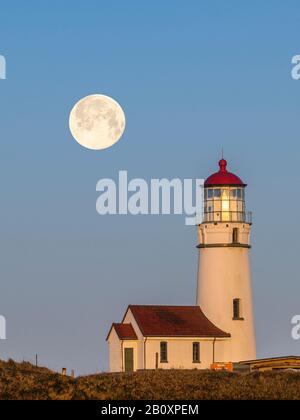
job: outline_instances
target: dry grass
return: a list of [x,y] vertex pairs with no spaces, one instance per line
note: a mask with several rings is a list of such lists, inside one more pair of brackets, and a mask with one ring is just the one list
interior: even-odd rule
[[131,400],[137,399],[156,400],[165,399],[169,400],[180,399],[198,400],[209,399],[300,399],[300,373],[290,371],[243,374],[232,374],[224,372],[199,371],[193,370],[150,371],[127,374],[100,374],[76,378],[64,377],[45,368],[37,368],[28,363],[17,363],[10,361],[8,362],[0,362],[0,399],[24,399],[39,400],[52,399],[67,400],[72,399],[83,400],[87,399],[102,400],[126,399]]

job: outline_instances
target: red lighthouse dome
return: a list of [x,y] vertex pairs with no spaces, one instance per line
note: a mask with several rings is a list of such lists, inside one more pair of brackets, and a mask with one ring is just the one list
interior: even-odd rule
[[207,178],[204,184],[204,187],[219,186],[223,185],[230,186],[238,186],[243,187],[247,186],[243,182],[239,177],[232,173],[227,171],[227,162],[225,159],[221,159],[219,162],[220,170]]

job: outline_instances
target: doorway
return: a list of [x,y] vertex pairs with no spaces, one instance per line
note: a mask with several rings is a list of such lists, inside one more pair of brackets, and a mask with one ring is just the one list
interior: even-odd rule
[[125,348],[124,350],[125,368],[125,372],[133,372],[134,370],[134,349],[132,348]]

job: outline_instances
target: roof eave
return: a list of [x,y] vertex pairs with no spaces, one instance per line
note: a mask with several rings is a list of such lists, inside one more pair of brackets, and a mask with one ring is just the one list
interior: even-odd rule
[[245,183],[239,184],[229,184],[219,183],[221,184],[215,183],[210,184],[212,183],[210,183],[206,184],[205,182],[204,187],[204,188],[213,187],[237,187],[235,188],[240,187],[247,187],[248,184],[243,184]]
[[207,335],[201,335],[197,334],[197,335],[192,334],[186,335],[163,334],[155,335],[145,334],[147,335],[142,335],[146,338],[157,338],[161,337],[172,338],[200,338],[219,339],[227,339],[231,338],[231,335],[230,334],[225,336]]

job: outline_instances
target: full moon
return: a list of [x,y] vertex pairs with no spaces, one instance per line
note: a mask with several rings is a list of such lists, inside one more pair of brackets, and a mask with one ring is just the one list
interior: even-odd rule
[[124,112],[120,105],[113,99],[107,96],[99,94],[93,94],[85,97],[78,101],[73,108],[70,114],[69,123],[70,131],[77,142],[84,147],[94,150],[99,150],[108,148],[118,142],[124,133],[126,121]]

